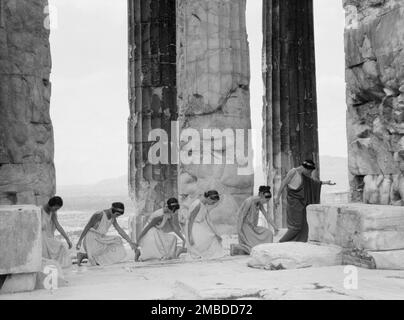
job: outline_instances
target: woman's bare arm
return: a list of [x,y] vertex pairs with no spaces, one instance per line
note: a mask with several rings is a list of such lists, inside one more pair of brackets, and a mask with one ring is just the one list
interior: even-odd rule
[[272,226],[275,231],[278,231],[279,230],[272,219],[269,214],[261,203],[260,202],[259,207],[260,211],[263,213],[266,219],[271,226]]
[[70,241],[68,236],[63,228],[60,224],[58,220],[57,215],[56,213],[53,213],[51,218],[52,218],[53,223],[54,223],[56,228],[61,235],[63,236],[67,243],[69,247],[70,250],[72,246],[72,245],[71,241]]
[[178,218],[176,220],[174,216],[170,221],[169,219],[169,224],[170,224],[175,234],[179,237],[180,237],[183,242],[183,247],[184,247],[186,242],[185,238],[182,233],[179,225]]
[[139,236],[138,238],[137,236],[137,244],[139,243],[141,239],[145,236],[150,229],[154,227],[160,223],[161,219],[161,217],[157,217],[153,219],[152,220],[145,228],[144,228]]
[[87,224],[84,229],[80,237],[76,247],[77,249],[79,251],[82,241],[90,229],[96,225],[102,218],[102,213],[97,213],[92,216]]
[[278,203],[285,188],[291,181],[297,173],[296,169],[291,169],[293,170],[290,170],[285,178],[282,182],[279,190],[275,200],[275,203]]
[[123,239],[124,238],[131,246],[134,245],[134,244],[130,238],[126,233],[119,225],[116,219],[114,218],[113,217],[112,223],[114,227]]

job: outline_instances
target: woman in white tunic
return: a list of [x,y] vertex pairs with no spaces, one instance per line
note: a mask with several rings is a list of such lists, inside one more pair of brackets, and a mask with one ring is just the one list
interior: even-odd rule
[[190,207],[185,229],[186,231],[187,249],[191,257],[195,259],[217,259],[223,257],[225,253],[222,246],[222,239],[211,220],[209,213],[213,206],[219,202],[220,198],[217,191],[213,190],[205,193],[203,197],[194,201]]
[[84,248],[86,252],[85,254],[80,252],[78,254],[78,265],[80,265],[82,260],[87,257],[91,265],[109,265],[121,262],[126,256],[126,252],[122,240],[119,236],[108,236],[107,234],[112,224],[118,232],[131,246],[135,250],[136,246],[125,232],[121,228],[117,222],[117,217],[124,214],[124,205],[121,203],[113,203],[112,208],[94,214],[81,235],[76,248],[79,251],[84,238]]
[[180,230],[178,218],[178,211],[180,207],[177,199],[172,198],[167,201],[167,206],[153,213],[150,217],[146,226],[140,235],[137,240],[137,245],[141,248],[136,250],[135,259],[136,261],[159,260],[168,260],[177,258],[177,254],[181,251],[183,251],[182,248],[177,249],[177,236],[183,240],[183,249],[185,246],[185,239]]
[[69,268],[72,264],[72,260],[68,250],[63,243],[55,238],[55,231],[58,230],[59,232],[65,239],[70,250],[72,248],[72,244],[68,237],[66,233],[58,221],[57,212],[63,205],[63,200],[59,197],[52,197],[46,205],[42,207],[41,211],[42,229],[42,258],[49,260],[53,260],[59,263],[62,268]]

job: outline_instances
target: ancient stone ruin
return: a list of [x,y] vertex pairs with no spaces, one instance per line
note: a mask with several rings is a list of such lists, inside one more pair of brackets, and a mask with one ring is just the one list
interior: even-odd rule
[[[129,192],[137,207],[134,231],[142,226],[143,218],[164,204],[165,199],[174,196],[179,197],[184,205],[208,189],[217,189],[225,199],[213,214],[215,222],[225,227],[223,232],[234,232],[237,209],[241,202],[253,193],[253,173],[238,174],[239,163],[205,164],[202,152],[196,148],[191,148],[183,132],[192,127],[202,138],[201,147],[211,141],[202,134],[204,129],[227,129],[226,140],[232,140],[239,129],[244,135],[244,144],[233,146],[236,152],[247,156],[251,142],[248,132],[251,127],[249,95],[250,76],[249,53],[245,20],[246,0],[128,0],[129,31],[129,96],[130,114],[128,122],[129,162]],[[347,122],[351,200],[359,203],[404,206],[404,200],[404,23],[404,0],[345,0],[343,4],[347,14],[345,38],[347,98]],[[36,208],[15,205],[41,205],[55,193],[55,171],[53,161],[53,133],[49,110],[51,91],[50,81],[51,63],[46,12],[47,0],[0,0],[0,206],[0,222],[21,227],[35,239],[39,237],[36,227],[26,228],[24,223],[40,223],[26,218],[26,214]],[[311,158],[318,163],[318,135],[312,0],[263,0],[263,78],[265,85],[263,143],[264,164],[268,183],[276,193],[286,172],[306,158]],[[396,233],[371,234],[383,244],[369,246],[375,251],[404,249],[403,223],[400,208],[368,206],[366,210],[385,213],[390,222],[378,225],[378,232],[394,229]],[[320,227],[325,223],[319,218],[311,224],[313,238],[319,237],[319,242],[341,245],[338,240],[346,230],[332,225],[343,211],[331,209],[317,207],[322,213],[328,212],[331,231]],[[0,259],[0,274],[30,274],[38,272],[38,264],[31,265],[32,248],[23,246],[23,251],[7,260],[17,262],[12,266]],[[167,158],[177,160],[167,163],[150,163],[149,151],[162,140],[153,135],[154,129],[163,129],[167,134]],[[214,145],[204,152],[214,160],[232,154],[233,148]],[[0,256],[19,247],[4,245],[4,239],[12,238],[13,229],[1,227]],[[275,214],[276,224],[284,226],[285,208],[280,208]],[[179,162],[179,154],[200,159],[200,164]],[[362,221],[363,208],[355,209],[353,221]],[[365,234],[371,225],[356,229]],[[323,236],[331,232],[330,239]]]
[[348,16],[345,34],[347,99],[347,124],[349,155],[349,166],[352,200],[372,204],[396,205],[403,206],[404,189],[402,172],[404,168],[404,129],[403,125],[404,115],[404,36],[403,1],[395,0],[376,0],[358,1],[348,0],[343,2]]
[[53,129],[49,113],[51,90],[51,84],[49,80],[51,69],[51,62],[49,38],[49,31],[44,26],[45,16],[44,9],[48,2],[44,0],[30,0],[14,1],[0,0],[0,7],[0,205],[33,204],[42,205],[55,191],[55,181]]

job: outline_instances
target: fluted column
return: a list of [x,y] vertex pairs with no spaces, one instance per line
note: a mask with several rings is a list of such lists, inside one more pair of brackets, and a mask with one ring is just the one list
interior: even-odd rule
[[51,60],[46,11],[48,0],[0,0],[0,205],[30,204],[43,205],[55,192],[54,143],[52,122],[49,114],[51,90],[50,76],[51,68]]
[[175,0],[128,0],[129,28],[129,91],[130,115],[128,123],[129,155],[129,186],[131,198],[135,201],[136,209],[136,215],[147,215],[161,207],[168,198],[177,195],[177,166],[168,163],[152,164],[148,158],[149,149],[157,141],[149,141],[149,134],[154,129],[163,129],[171,139],[171,121],[177,120],[176,89],[176,23]]
[[[318,151],[318,135],[316,89],[313,17],[313,0],[263,0],[263,31],[264,35],[263,56],[263,77],[265,85],[265,102],[263,111],[264,125],[263,139],[264,159],[268,184],[272,186],[275,195],[278,191],[282,180],[290,169],[299,165],[304,159],[312,159],[318,164],[319,160]],[[285,226],[285,206],[281,205],[274,214],[277,225]]]
[[[246,155],[252,142],[248,137],[248,132],[251,127],[249,95],[250,74],[249,55],[245,20],[246,0],[177,0],[177,35],[178,61],[177,66],[179,125],[181,134],[187,129],[195,129],[200,135],[200,150],[188,150],[189,145],[183,140],[180,145],[179,192],[184,203],[210,189],[217,189],[222,195],[223,200],[216,212],[221,217],[216,217],[218,223],[234,226],[237,219],[236,214],[238,207],[244,199],[252,194],[253,182],[253,172],[239,173],[239,163],[235,156],[233,165],[225,156],[232,154],[232,146]],[[203,129],[218,129],[222,133],[227,129],[225,135],[231,143],[227,144],[223,138],[223,147],[205,147],[212,140],[204,134]],[[191,163],[184,163],[181,155],[188,154],[198,160]],[[236,138],[237,131],[243,134],[244,140]],[[212,156],[211,162],[204,157],[204,153]],[[217,164],[214,160],[223,159],[222,164]]]

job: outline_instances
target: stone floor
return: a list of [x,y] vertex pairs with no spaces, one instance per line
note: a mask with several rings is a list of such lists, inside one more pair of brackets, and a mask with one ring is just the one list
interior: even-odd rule
[[66,276],[69,285],[53,291],[42,290],[33,292],[7,295],[0,296],[0,300],[9,299],[77,299],[81,300],[92,299],[133,299],[137,300],[200,299],[400,299],[404,299],[404,271],[390,271],[358,269],[358,289],[354,290],[344,289],[344,280],[347,275],[344,272],[344,266],[292,270],[272,271],[253,269],[246,266],[248,257],[228,257],[221,261],[199,262],[195,261],[155,263],[139,263],[129,262],[107,267],[88,267],[84,266],[79,269],[75,266]]

